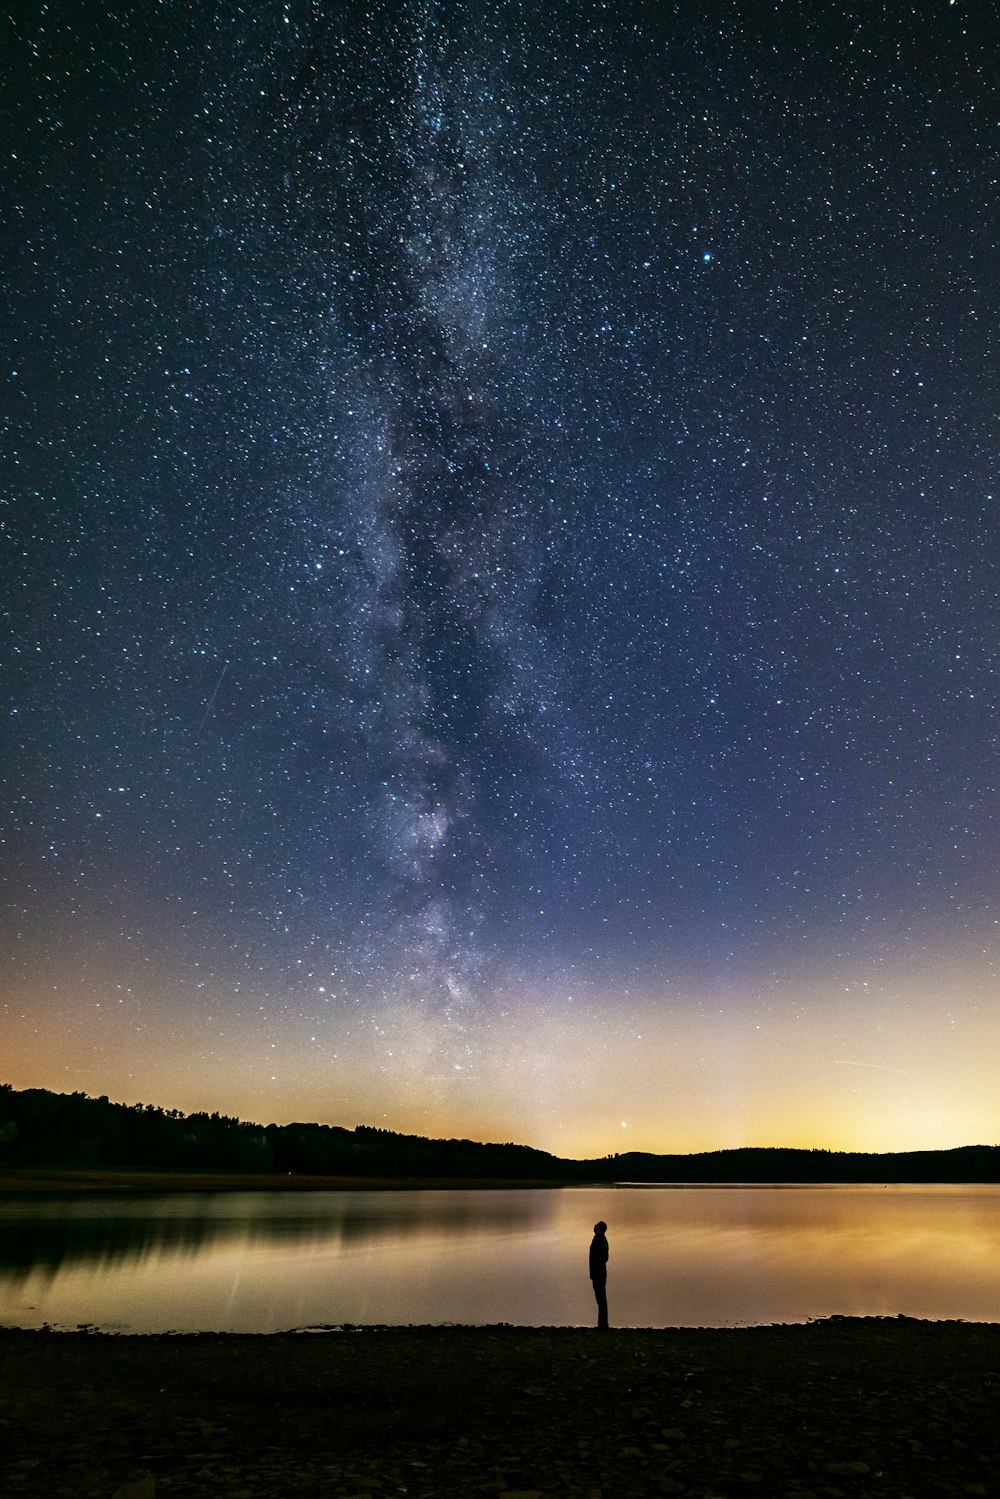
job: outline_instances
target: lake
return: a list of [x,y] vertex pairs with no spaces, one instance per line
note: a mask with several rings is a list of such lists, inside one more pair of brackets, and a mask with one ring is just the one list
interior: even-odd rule
[[117,1197],[82,1196],[0,1200],[0,1324],[23,1327],[88,1325],[128,1332],[215,1330],[258,1332],[347,1324],[465,1323],[575,1326],[592,1324],[596,1313],[586,1269],[592,1223],[604,1217],[611,1249],[608,1290],[612,1326],[722,1326],[799,1321],[836,1314],[1000,1321],[1000,1186],[988,1186],[677,1187],[237,1193]]

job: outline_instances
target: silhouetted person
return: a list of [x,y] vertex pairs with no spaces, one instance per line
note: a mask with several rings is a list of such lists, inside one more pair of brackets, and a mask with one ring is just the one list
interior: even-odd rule
[[591,1242],[589,1252],[589,1275],[592,1283],[598,1310],[598,1329],[607,1330],[609,1326],[606,1290],[609,1248],[606,1236],[607,1224],[600,1220],[594,1227],[594,1236]]

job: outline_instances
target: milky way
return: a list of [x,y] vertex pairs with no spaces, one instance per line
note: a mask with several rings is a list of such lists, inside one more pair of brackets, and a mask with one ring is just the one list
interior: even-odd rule
[[[268,4],[214,15],[196,4],[30,7],[17,17],[5,65],[5,201],[12,206],[5,414],[7,802],[1,1041],[16,1081],[287,1117],[362,1118],[596,1149],[629,1108],[651,1148],[690,1136],[699,1143],[778,1143],[820,1097],[804,1143],[956,1143],[997,1124],[987,1079],[969,1082],[997,1021],[997,100],[987,28],[968,5],[860,8],[569,3]],[[927,1097],[935,1057],[945,1092]]]

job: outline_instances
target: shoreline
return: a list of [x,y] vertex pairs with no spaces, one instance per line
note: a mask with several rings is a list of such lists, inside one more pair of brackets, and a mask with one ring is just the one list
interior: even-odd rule
[[832,1317],[819,1322],[730,1329],[627,1329],[480,1327],[346,1327],[334,1332],[139,1334],[0,1330],[0,1487],[9,1495],[73,1494],[74,1499],[287,1499],[342,1499],[487,1495],[505,1499],[544,1499],[547,1494],[593,1499],[638,1499],[644,1495],[833,1499],[845,1496],[997,1495],[1000,1470],[1000,1325],[907,1319]]
[[186,1194],[221,1192],[435,1191],[538,1190],[568,1189],[725,1191],[754,1189],[775,1191],[941,1187],[964,1189],[998,1185],[991,1182],[861,1180],[857,1181],[683,1180],[648,1181],[610,1178],[527,1178],[403,1176],[369,1176],[181,1171],[169,1168],[141,1170],[87,1169],[49,1167],[25,1168],[0,1168],[0,1201],[34,1196]]
[[373,1177],[217,1172],[188,1172],[173,1170],[85,1170],[50,1168],[8,1168],[0,1171],[0,1199],[44,1194],[63,1195],[85,1192],[99,1194],[287,1191],[548,1189],[575,1186],[608,1186],[616,1184],[597,1181],[572,1181],[561,1178],[543,1179],[497,1178]]

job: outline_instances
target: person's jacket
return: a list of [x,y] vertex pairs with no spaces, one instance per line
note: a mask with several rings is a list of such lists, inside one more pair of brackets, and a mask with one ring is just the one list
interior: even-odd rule
[[607,1275],[607,1265],[609,1254],[609,1247],[607,1239],[604,1235],[595,1235],[590,1243],[589,1258],[589,1275],[592,1280],[605,1280]]

